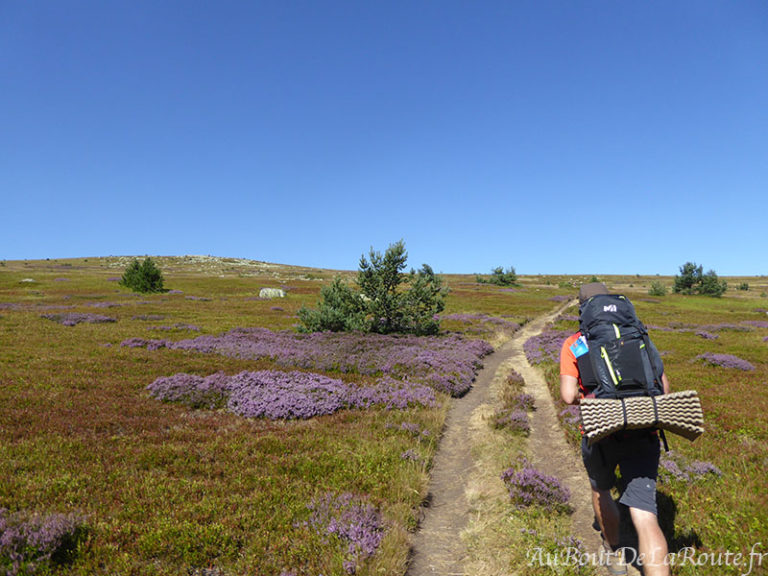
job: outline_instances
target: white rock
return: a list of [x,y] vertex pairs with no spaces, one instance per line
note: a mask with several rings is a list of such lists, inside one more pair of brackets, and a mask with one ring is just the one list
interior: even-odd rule
[[263,288],[260,290],[259,297],[262,298],[268,299],[277,298],[283,298],[287,295],[284,290],[275,288]]

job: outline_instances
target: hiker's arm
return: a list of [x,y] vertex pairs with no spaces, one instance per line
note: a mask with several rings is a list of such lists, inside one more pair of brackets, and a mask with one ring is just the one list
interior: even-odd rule
[[671,391],[671,387],[668,379],[665,373],[663,373],[661,377],[663,388],[664,394],[669,394]]
[[567,404],[571,405],[579,403],[579,392],[578,379],[569,375],[560,375],[560,391],[562,400]]

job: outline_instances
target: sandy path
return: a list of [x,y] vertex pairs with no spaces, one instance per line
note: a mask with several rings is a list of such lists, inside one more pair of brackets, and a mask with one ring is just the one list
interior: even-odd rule
[[541,331],[540,329],[527,335],[523,334],[512,342],[513,354],[511,365],[524,379],[526,392],[534,396],[536,409],[531,416],[531,433],[529,437],[529,447],[532,464],[541,471],[559,478],[563,484],[569,488],[571,494],[570,503],[573,508],[572,521],[572,534],[582,541],[588,551],[595,552],[600,549],[601,541],[599,533],[592,527],[594,518],[589,487],[589,481],[580,458],[568,444],[558,420],[553,399],[546,381],[541,371],[529,365],[523,350],[524,341]]
[[[530,450],[532,461],[537,468],[560,479],[571,491],[573,535],[583,541],[589,551],[597,551],[600,544],[599,534],[592,528],[593,517],[587,478],[579,458],[567,444],[556,415],[554,405],[543,375],[528,364],[522,347],[526,340],[542,331],[544,327],[573,303],[567,303],[556,310],[527,324],[508,342],[486,359],[471,391],[463,398],[455,401],[449,413],[433,467],[427,507],[418,533],[414,535],[411,560],[407,574],[411,576],[439,575],[443,576],[466,575],[464,566],[468,555],[460,534],[467,525],[471,510],[468,495],[472,476],[481,458],[472,442],[471,425],[473,413],[485,410],[496,401],[491,393],[491,384],[500,369],[507,371],[511,365],[525,380],[526,392],[534,396],[536,409],[531,418]],[[474,572],[471,576],[484,576]]]
[[500,365],[510,354],[510,341],[484,360],[484,367],[479,373],[471,391],[461,399],[453,401],[453,406],[448,414],[443,435],[434,461],[429,489],[428,504],[419,532],[414,535],[411,560],[407,574],[411,576],[439,575],[443,576],[464,575],[463,565],[467,552],[459,536],[469,517],[470,507],[466,495],[466,490],[473,472],[475,461],[468,433],[472,413],[480,406],[489,401],[490,384]]

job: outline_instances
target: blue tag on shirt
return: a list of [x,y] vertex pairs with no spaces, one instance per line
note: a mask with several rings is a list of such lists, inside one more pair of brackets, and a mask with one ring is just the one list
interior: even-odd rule
[[582,334],[570,347],[570,349],[574,355],[575,358],[578,358],[583,355],[587,353],[589,350],[586,340]]

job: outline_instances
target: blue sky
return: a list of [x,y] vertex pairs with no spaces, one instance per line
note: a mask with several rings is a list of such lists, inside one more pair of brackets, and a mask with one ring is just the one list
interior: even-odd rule
[[762,0],[662,2],[572,1],[325,1],[0,0],[0,258],[9,260],[120,255],[206,254],[339,269],[356,269],[360,255],[404,239],[413,268],[426,262],[439,272],[488,272],[496,266],[514,266],[519,274],[677,273],[681,264],[692,260],[721,275],[768,274],[768,4]]

